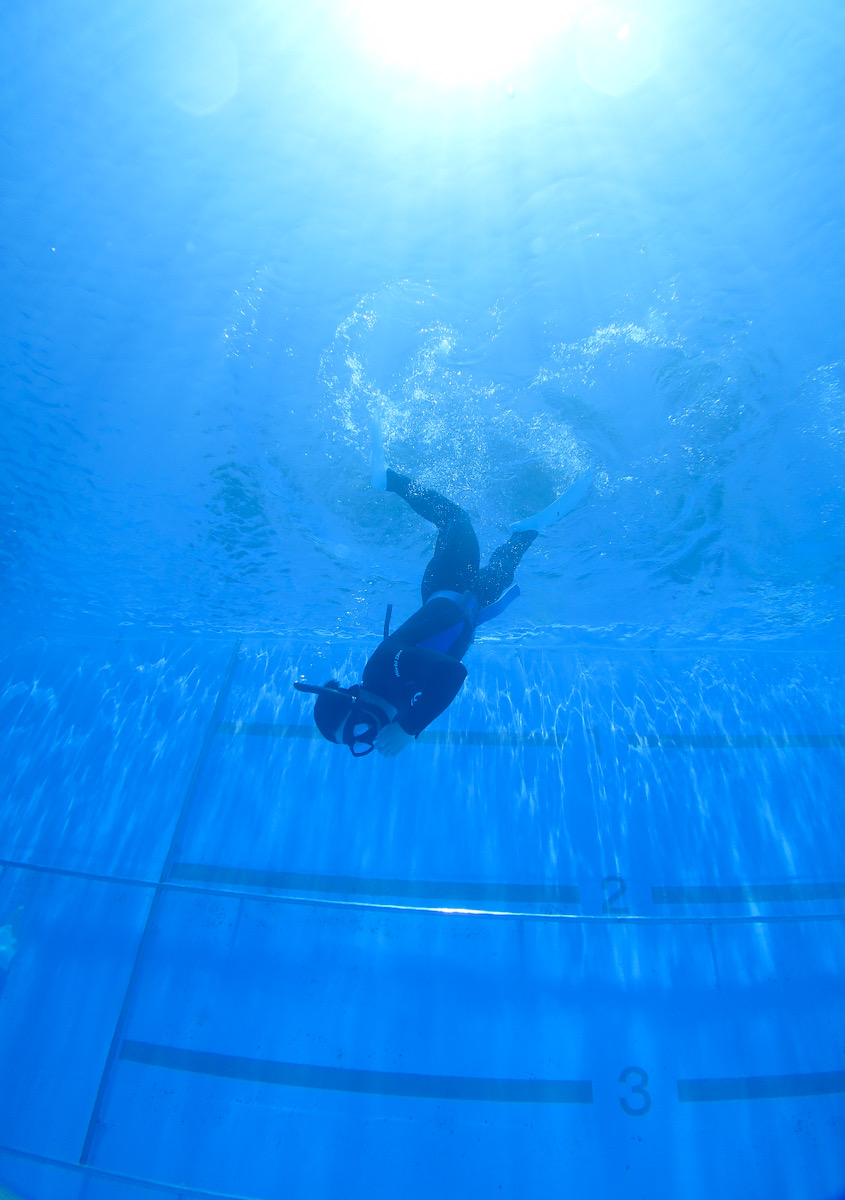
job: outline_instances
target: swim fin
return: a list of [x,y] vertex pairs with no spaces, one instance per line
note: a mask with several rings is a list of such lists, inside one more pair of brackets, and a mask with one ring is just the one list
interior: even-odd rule
[[591,468],[586,473],[544,510],[510,526],[511,532],[514,533],[544,530],[572,511],[586,496],[594,480],[595,468]]
[[383,431],[380,416],[374,413],[371,417],[371,484],[374,489],[381,490],[386,490],[386,464],[384,448]]

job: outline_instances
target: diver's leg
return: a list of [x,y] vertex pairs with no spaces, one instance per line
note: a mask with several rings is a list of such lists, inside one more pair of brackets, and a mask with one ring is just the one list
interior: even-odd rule
[[371,484],[375,489],[392,491],[406,501],[413,510],[443,531],[456,521],[471,521],[464,510],[435,491],[423,487],[411,478],[394,471],[386,466],[382,425],[379,414],[371,414]]
[[421,587],[423,603],[435,592],[445,590],[461,593],[475,590],[477,585],[480,554],[478,541],[469,516],[462,508],[432,489],[428,489],[407,477],[386,468],[386,487],[406,501],[414,511],[437,527],[438,535],[433,557],[426,568]]
[[488,565],[479,572],[478,581],[475,593],[482,608],[495,602],[513,582],[514,572],[524,554],[539,534],[535,530],[512,533],[509,540],[491,554]]
[[442,530],[457,521],[470,521],[468,514],[459,506],[432,489],[426,488],[410,478],[386,468],[386,489],[400,496],[416,513]]

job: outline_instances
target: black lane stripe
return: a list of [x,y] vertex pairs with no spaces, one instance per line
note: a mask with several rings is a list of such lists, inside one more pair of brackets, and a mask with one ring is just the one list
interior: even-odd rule
[[550,903],[576,906],[580,904],[580,887],[565,885],[535,885],[402,880],[270,871],[180,862],[171,865],[170,878],[190,881],[314,893],[394,897],[435,900],[443,904],[490,902]]
[[[556,748],[563,746],[565,739],[549,734],[530,732],[523,734],[488,731],[459,731],[427,730],[422,732],[417,740],[421,743],[432,745],[463,745]],[[308,725],[220,721],[217,726],[217,732],[225,736],[258,736],[274,738],[319,740],[322,736],[314,726]]]
[[845,748],[845,735],[836,734],[826,735],[808,734],[780,735],[644,735],[628,734],[628,746],[668,749],[754,749],[793,748],[800,749]]
[[702,1102],[767,1099],[836,1094],[845,1092],[845,1071],[806,1074],[682,1080],[677,1080],[678,1098],[684,1102]]
[[[462,915],[462,910],[444,906],[414,906],[363,900],[327,899],[313,894],[309,896],[247,893],[208,886],[198,886],[185,882],[138,880],[76,871],[14,860],[0,859],[0,867],[82,881],[155,890],[175,896],[180,893],[213,897],[225,900],[242,899],[263,903],[279,903],[300,906],[320,906],[337,910],[358,910],[376,914],[404,914],[449,915],[450,920]],[[608,923],[647,926],[663,926],[708,924],[759,925],[845,922],[845,912],[825,912],[736,915],[684,915],[656,916],[637,914],[576,914],[535,910],[470,911],[467,915],[475,918],[513,919],[589,926]]]
[[845,899],[845,882],[826,883],[800,883],[717,886],[673,886],[652,888],[652,899],[655,904],[715,904],[820,901]]
[[317,728],[313,726],[289,724],[253,723],[225,721],[219,721],[216,732],[225,736],[244,735],[313,740],[318,740],[322,736]]
[[417,1098],[524,1103],[558,1103],[591,1104],[593,1100],[592,1083],[588,1080],[508,1079],[429,1075],[362,1070],[263,1060],[190,1050],[126,1040],[121,1047],[120,1059],[146,1065],[223,1078],[312,1089]]

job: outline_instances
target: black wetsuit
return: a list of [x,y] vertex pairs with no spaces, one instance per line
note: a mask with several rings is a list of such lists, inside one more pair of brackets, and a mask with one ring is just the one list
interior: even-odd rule
[[381,643],[364,668],[362,687],[384,698],[397,709],[397,721],[405,731],[416,736],[453,701],[468,673],[460,660],[473,642],[475,623],[453,599],[431,596],[440,591],[474,595],[481,609],[495,602],[512,582],[516,566],[537,535],[533,532],[515,534],[492,554],[488,566],[480,570],[480,549],[468,513],[452,502],[388,468],[386,488],[403,498],[417,513],[438,527],[438,535],[434,555],[424,574],[421,589],[423,606]]

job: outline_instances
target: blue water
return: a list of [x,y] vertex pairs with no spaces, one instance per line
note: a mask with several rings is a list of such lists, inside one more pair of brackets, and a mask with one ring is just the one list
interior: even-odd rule
[[[507,635],[540,631],[555,644],[588,630],[601,638],[831,638],[840,634],[843,402],[838,298],[842,289],[841,17],[836,6],[657,5],[650,11],[661,60],[649,79],[620,97],[596,91],[578,73],[576,31],[551,41],[528,66],[484,85],[443,87],[366,57],[354,18],[325,5],[295,14],[281,6],[91,5],[31,5],[3,18],[11,70],[4,80],[4,594],[10,620],[65,626],[292,631],[311,625],[316,592],[323,624],[339,634],[366,633],[377,623],[387,578],[411,589],[428,546],[426,530],[366,491],[366,409],[386,405],[391,457],[470,504],[489,546],[507,522],[549,499],[588,461],[600,468],[595,502],[524,564],[524,603]],[[237,90],[213,112],[198,117],[183,104],[214,101],[227,55],[237,58]]]
[[[103,3],[35,0],[0,12],[0,233],[3,313],[0,364],[0,1183],[22,1200],[182,1197],[544,1197],[552,1195],[833,1199],[845,1193],[842,836],[845,351],[842,334],[845,17],[837,3],[668,3],[381,4],[376,0]],[[596,482],[584,503],[536,542],[518,570],[522,598],[478,636],[460,698],[403,757],[355,763],[317,739],[295,677],[355,679],[380,635],[386,602],[402,620],[415,608],[432,531],[395,498],[368,487],[372,417],[385,428],[388,461],[466,506],[488,553],[510,523],[542,507],[591,468]]]

